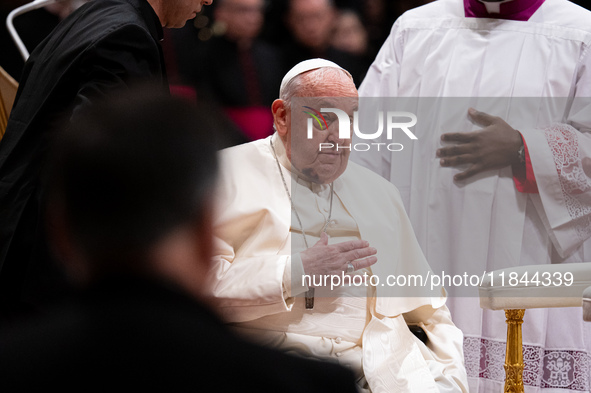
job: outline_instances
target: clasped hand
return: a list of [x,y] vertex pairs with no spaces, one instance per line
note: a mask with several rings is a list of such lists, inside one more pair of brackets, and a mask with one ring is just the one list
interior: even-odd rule
[[323,232],[318,242],[310,248],[300,253],[301,258],[305,274],[312,276],[319,275],[323,276],[328,275],[340,275],[346,271],[349,263],[353,265],[355,270],[363,269],[377,263],[376,249],[369,246],[369,242],[362,240],[356,240],[343,242],[331,245],[328,245],[328,235]]
[[521,134],[500,118],[471,108],[468,111],[468,116],[472,123],[483,127],[481,131],[469,132],[446,133],[441,136],[442,141],[457,143],[452,146],[442,147],[436,151],[436,155],[440,160],[440,165],[446,167],[454,167],[469,164],[468,169],[453,176],[455,181],[463,180],[487,170],[498,169],[514,164],[519,163],[518,151],[522,144]]

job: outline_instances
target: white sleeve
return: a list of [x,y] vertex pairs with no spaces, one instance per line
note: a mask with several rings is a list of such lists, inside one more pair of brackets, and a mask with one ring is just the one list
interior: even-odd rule
[[[276,198],[269,186],[269,178],[274,175],[281,181],[276,171],[275,163],[257,155],[259,145],[252,144],[241,147],[232,148],[222,152],[220,162],[221,174],[216,195],[216,211],[214,255],[209,280],[216,305],[226,322],[243,322],[257,319],[268,315],[291,311],[295,296],[306,291],[306,287],[300,286],[295,278],[303,274],[303,269],[299,255],[290,255],[289,212],[290,205],[287,198]],[[244,157],[252,157],[250,161],[245,162]]]
[[527,145],[539,193],[532,196],[535,205],[557,250],[562,257],[567,257],[591,237],[591,87],[591,54],[587,53],[578,67],[573,84],[573,95],[569,100],[564,118],[560,123],[553,124],[543,129],[525,129],[521,131]]
[[430,372],[440,392],[468,392],[468,386],[467,375],[464,363],[463,346],[463,332],[453,324],[448,307],[444,305],[436,309],[426,305],[403,316],[408,324],[416,324],[423,328],[428,337],[427,344],[419,343],[419,347],[428,366]]
[[[363,365],[365,376],[372,390],[376,392],[387,392],[394,391],[434,393],[439,392],[449,393],[468,392],[467,374],[464,365],[462,347],[462,333],[451,321],[449,312],[445,306],[435,309],[429,306],[424,306],[410,313],[393,317],[373,317],[363,333],[363,348],[364,354]],[[407,324],[417,322],[427,333],[429,340],[427,346],[411,333]]]
[[[216,304],[226,322],[243,322],[256,319],[273,314],[290,311],[294,303],[294,296],[304,292],[308,289],[297,280],[292,282],[292,276],[297,277],[303,275],[303,268],[299,254],[291,255],[279,255],[275,252],[266,253],[262,252],[255,256],[237,256],[233,246],[227,241],[216,237],[216,256],[213,261],[213,269],[210,275]],[[240,220],[233,225],[240,226]]]

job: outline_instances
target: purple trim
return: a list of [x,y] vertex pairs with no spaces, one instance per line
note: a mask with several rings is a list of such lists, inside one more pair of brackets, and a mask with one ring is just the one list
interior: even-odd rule
[[464,0],[465,17],[486,18],[492,18],[522,21],[527,21],[537,10],[545,0],[514,0],[500,5],[500,14],[490,14],[488,13],[484,4],[477,0]]

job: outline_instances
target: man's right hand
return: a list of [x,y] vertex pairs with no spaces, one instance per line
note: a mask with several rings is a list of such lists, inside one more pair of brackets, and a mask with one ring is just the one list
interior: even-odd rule
[[318,242],[310,248],[300,253],[301,258],[305,274],[310,275],[340,275],[347,272],[347,268],[349,263],[353,265],[355,270],[363,269],[377,263],[377,257],[373,256],[378,252],[375,248],[369,246],[369,242],[362,240],[356,240],[343,242],[331,245],[328,245],[328,235],[323,232]]

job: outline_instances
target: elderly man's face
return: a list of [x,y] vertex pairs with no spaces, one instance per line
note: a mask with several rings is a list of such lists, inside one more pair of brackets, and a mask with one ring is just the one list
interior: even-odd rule
[[[324,124],[321,128],[314,120],[313,137],[308,140],[307,133],[307,122],[310,116],[304,112],[310,110],[298,107],[304,100],[306,105],[319,112],[321,108],[335,108],[343,110],[350,116],[352,125],[353,112],[357,110],[358,102],[358,94],[353,82],[343,72],[342,77],[329,77],[313,88],[306,88],[304,93],[295,96],[305,95],[306,99],[292,99],[292,107],[286,109],[286,137],[284,141],[287,153],[293,167],[303,178],[309,181],[322,184],[330,183],[339,177],[345,170],[347,166],[350,150],[341,148],[344,146],[349,147],[351,143],[351,139],[339,139],[339,123],[336,114],[326,112],[322,113],[328,125],[328,130]],[[329,144],[333,144],[331,148],[325,146]],[[320,149],[321,143],[326,144]]]

